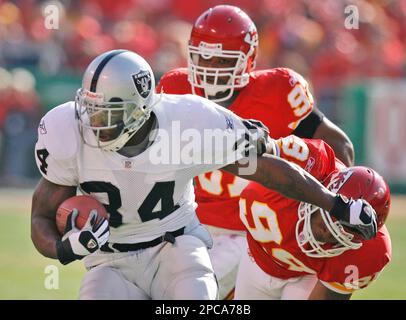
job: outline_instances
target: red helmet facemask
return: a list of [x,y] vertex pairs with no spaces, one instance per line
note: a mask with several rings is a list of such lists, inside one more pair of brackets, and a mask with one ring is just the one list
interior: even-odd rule
[[[237,7],[226,5],[220,5],[209,9],[198,18],[193,26],[188,48],[188,79],[191,84],[193,93],[196,94],[196,87],[204,90],[205,97],[217,102],[228,100],[233,94],[235,89],[245,87],[249,81],[249,72],[254,69],[258,45],[258,36],[256,28],[254,24],[247,14]],[[217,67],[207,67],[199,65],[199,59],[208,60],[216,57],[226,59],[235,59],[235,66],[223,68]],[[218,92],[228,92],[220,98],[213,98]]]

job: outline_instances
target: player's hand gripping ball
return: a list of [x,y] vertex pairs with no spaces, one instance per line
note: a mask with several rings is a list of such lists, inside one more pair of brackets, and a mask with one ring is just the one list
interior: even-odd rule
[[60,234],[63,235],[66,225],[68,216],[72,211],[73,209],[77,209],[79,213],[75,221],[75,224],[78,229],[82,229],[84,226],[88,218],[91,211],[95,209],[97,210],[97,218],[94,225],[98,225],[100,221],[104,218],[108,218],[108,214],[103,204],[94,198],[90,196],[84,195],[79,195],[67,199],[58,207],[56,215],[56,222],[57,228]]

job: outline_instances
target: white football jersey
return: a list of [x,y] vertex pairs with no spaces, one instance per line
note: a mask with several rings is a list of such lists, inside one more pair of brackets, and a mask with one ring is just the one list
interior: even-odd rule
[[[153,142],[145,151],[134,157],[127,157],[118,153],[91,147],[83,143],[75,113],[74,101],[68,102],[53,109],[46,114],[41,121],[38,130],[38,140],[35,147],[37,165],[44,178],[58,185],[77,186],[85,194],[90,194],[104,204],[109,214],[110,232],[109,243],[133,243],[149,241],[162,235],[166,232],[176,230],[186,225],[194,218],[196,206],[192,181],[193,177],[205,172],[220,168],[244,157],[246,148],[255,150],[257,146],[246,137],[253,137],[253,131],[247,129],[247,122],[229,111],[208,100],[192,95],[163,95],[152,111],[156,116],[158,130],[152,138]],[[263,135],[262,131],[258,130],[259,135]]]

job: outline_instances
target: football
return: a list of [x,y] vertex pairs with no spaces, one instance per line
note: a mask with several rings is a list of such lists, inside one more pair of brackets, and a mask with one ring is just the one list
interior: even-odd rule
[[62,235],[64,232],[68,217],[72,210],[76,208],[79,212],[79,213],[75,221],[75,224],[78,229],[82,229],[86,222],[91,211],[91,210],[96,209],[98,213],[98,218],[97,216],[96,223],[97,223],[103,218],[108,218],[108,214],[104,206],[96,199],[90,196],[86,195],[79,195],[67,199],[58,207],[56,215],[56,223],[58,231]]

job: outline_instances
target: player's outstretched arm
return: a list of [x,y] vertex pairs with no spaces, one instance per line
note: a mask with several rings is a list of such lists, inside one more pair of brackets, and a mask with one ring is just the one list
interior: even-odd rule
[[41,254],[47,257],[56,259],[57,255],[55,243],[61,238],[56,228],[55,217],[59,205],[66,199],[76,195],[76,187],[64,186],[55,184],[43,178],[42,177],[34,192],[32,200],[31,221],[31,237],[34,245]]
[[243,175],[239,173],[245,170],[239,170],[239,165],[235,163],[224,167],[223,169],[243,178],[257,182],[268,188],[276,191],[289,198],[313,204],[327,211],[341,223],[359,233],[362,238],[368,240],[374,238],[377,233],[376,211],[366,201],[361,199],[355,200],[349,199],[335,194],[331,192],[303,169],[289,162],[272,155],[266,154],[257,157],[257,164],[256,173],[249,175]]
[[267,154],[257,157],[257,169],[255,173],[251,175],[240,175],[240,167],[237,163],[224,167],[223,169],[243,178],[257,182],[268,188],[276,191],[289,198],[310,203],[318,206],[328,211],[332,209],[335,203],[336,195],[319,183],[315,178],[299,167],[283,159]]
[[336,292],[329,289],[325,286],[319,281],[318,281],[310,294],[308,299],[311,300],[348,300],[350,299],[352,295],[351,293],[347,294],[341,294]]

